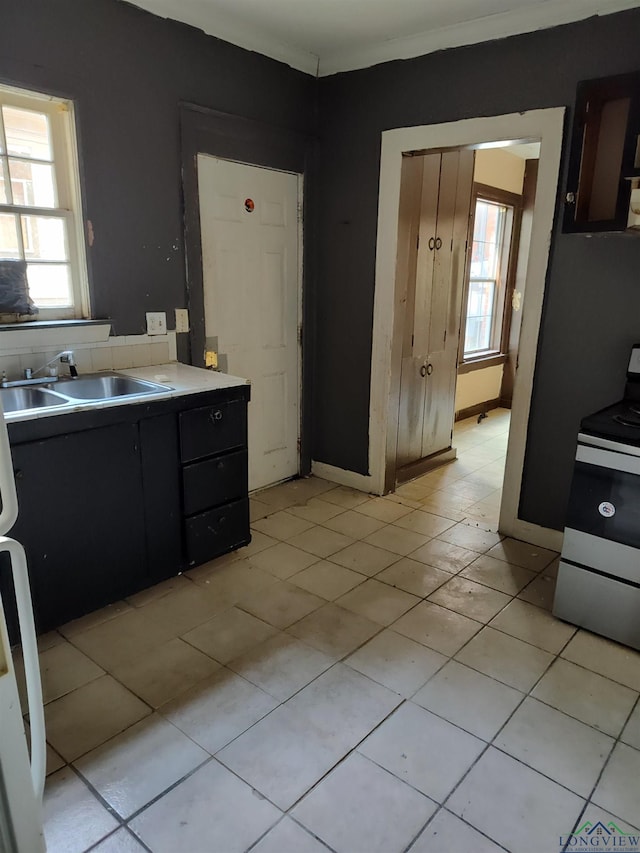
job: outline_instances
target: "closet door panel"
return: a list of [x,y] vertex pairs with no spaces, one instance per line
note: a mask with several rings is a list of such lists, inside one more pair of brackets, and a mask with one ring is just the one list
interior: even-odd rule
[[450,448],[454,418],[458,346],[461,318],[461,304],[464,281],[474,162],[474,153],[469,151],[443,153],[442,160],[432,294],[429,318],[430,331],[429,338],[430,347],[427,356],[427,377],[423,426],[422,457]]
[[396,459],[396,465],[401,466],[420,457],[425,388],[415,368],[413,353],[414,349],[414,327],[418,254],[424,157],[420,156],[403,157],[402,166],[398,234],[398,249],[396,269],[396,309],[398,326],[402,331],[402,354],[399,399],[399,414]]

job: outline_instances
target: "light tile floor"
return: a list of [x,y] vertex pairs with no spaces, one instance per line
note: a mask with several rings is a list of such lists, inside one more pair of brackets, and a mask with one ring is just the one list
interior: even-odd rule
[[586,820],[611,822],[627,833],[640,826],[640,654],[555,620],[550,613],[558,555],[496,534],[509,414],[497,410],[479,425],[474,418],[456,425],[459,460],[399,488],[396,494],[378,499],[313,478],[277,486],[252,498],[252,545],[40,638],[49,746],[49,774],[44,804],[49,853],[135,853],[244,853],[376,853],[461,853],[465,851],[561,851]]

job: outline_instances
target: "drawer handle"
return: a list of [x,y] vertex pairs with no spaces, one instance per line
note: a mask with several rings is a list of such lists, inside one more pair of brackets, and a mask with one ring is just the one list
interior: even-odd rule
[[222,461],[219,461],[216,466],[218,470],[220,470],[224,469],[225,465],[226,464]]
[[213,423],[217,421],[221,421],[223,419],[223,415],[222,411],[218,410],[215,410],[217,411],[211,413],[209,417],[210,417],[211,422]]
[[227,520],[226,516],[221,516],[218,522],[220,526],[222,526],[226,524]]

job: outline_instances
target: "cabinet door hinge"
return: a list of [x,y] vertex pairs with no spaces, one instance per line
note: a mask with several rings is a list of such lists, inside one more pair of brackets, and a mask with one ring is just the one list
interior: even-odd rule
[[297,329],[297,341],[299,345],[302,345],[303,339],[303,330],[301,325],[299,325]]

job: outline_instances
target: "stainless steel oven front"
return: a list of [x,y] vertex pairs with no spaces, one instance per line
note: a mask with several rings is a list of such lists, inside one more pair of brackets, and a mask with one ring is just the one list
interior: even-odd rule
[[640,447],[581,433],[578,437],[578,445],[553,611],[559,618],[640,649]]

